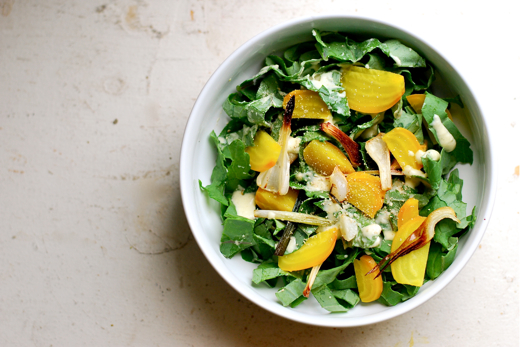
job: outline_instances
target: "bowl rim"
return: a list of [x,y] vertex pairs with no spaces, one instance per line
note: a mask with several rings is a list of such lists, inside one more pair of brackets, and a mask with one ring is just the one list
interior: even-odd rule
[[[214,72],[201,90],[189,116],[183,136],[180,159],[180,187],[183,206],[186,217],[196,241],[206,258],[220,276],[241,295],[262,308],[281,317],[309,325],[328,327],[354,327],[378,323],[405,313],[421,305],[430,299],[448,285],[462,270],[476,250],[482,239],[490,220],[496,196],[496,168],[491,129],[474,91],[457,68],[438,48],[422,39],[401,26],[381,19],[364,16],[341,14],[321,14],[295,18],[276,25],[261,32],[245,42],[226,58]],[[309,23],[314,27],[312,22],[326,19],[353,19],[390,27],[420,42],[435,51],[458,76],[467,89],[474,100],[474,106],[480,111],[483,136],[487,141],[482,147],[485,152],[486,163],[485,168],[489,167],[489,173],[486,177],[486,185],[483,191],[482,207],[477,216],[478,230],[475,226],[471,232],[474,238],[472,243],[463,245],[467,250],[463,255],[457,254],[458,262],[454,262],[442,275],[435,280],[435,285],[414,298],[372,315],[347,319],[331,318],[326,316],[317,316],[298,313],[277,303],[267,302],[265,306],[260,304],[251,297],[254,293],[254,287],[244,288],[242,284],[234,282],[222,267],[217,265],[223,260],[206,244],[202,232],[195,229],[197,214],[189,207],[193,202],[189,189],[192,178],[189,174],[188,167],[192,158],[189,152],[196,140],[186,136],[196,132],[200,120],[198,116],[203,105],[202,101],[219,79],[221,72],[227,68],[235,59],[243,54],[251,47],[277,32],[291,27]]]

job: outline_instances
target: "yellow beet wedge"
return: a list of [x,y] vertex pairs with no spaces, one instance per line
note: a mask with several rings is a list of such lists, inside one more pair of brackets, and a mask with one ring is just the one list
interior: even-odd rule
[[403,170],[407,165],[412,167],[414,169],[418,170],[422,168],[422,163],[418,163],[415,159],[415,153],[419,150],[421,150],[425,147],[422,147],[413,133],[404,128],[394,128],[383,136],[383,141],[387,144],[388,148]]
[[422,107],[424,103],[426,94],[413,94],[406,97],[406,98],[410,105],[417,114],[423,113],[422,112]]
[[[413,94],[406,97],[407,100],[413,109],[417,114],[421,114],[422,113],[422,109],[425,99],[426,95],[424,94]],[[452,115],[451,114],[447,108],[446,112],[449,118],[453,121]]]
[[346,152],[353,167],[357,167],[362,165],[362,156],[359,150],[360,145],[350,138],[349,136],[336,126],[329,122],[323,122],[320,126],[321,130],[336,139],[343,147]]
[[317,140],[312,140],[303,151],[304,161],[318,173],[322,175],[330,176],[337,165],[344,174],[352,173],[355,171],[350,162],[340,149],[331,143],[326,141],[324,143]]
[[283,108],[285,109],[288,102],[293,95],[295,96],[295,104],[292,118],[324,119],[325,120],[332,119],[332,115],[325,102],[320,97],[319,93],[309,90],[295,90],[285,95],[283,103]]
[[273,167],[276,163],[281,151],[281,147],[267,132],[260,130],[256,133],[254,140],[254,145],[246,148],[246,153],[248,153],[250,157],[250,161],[251,169],[255,171],[262,172],[267,170]]
[[414,198],[410,198],[403,204],[398,213],[398,229],[400,229],[402,225],[413,218],[419,215],[418,204],[418,200]]
[[364,113],[377,113],[382,112],[390,108],[399,101],[405,91],[405,85],[404,76],[389,72],[350,65],[342,69],[342,85],[345,90],[348,103],[351,109]]
[[[438,222],[446,218],[448,218],[460,224],[460,220],[456,216],[455,211],[450,207],[445,206],[432,211],[427,218],[419,216],[412,217],[409,221],[405,222],[399,230],[393,240],[391,253],[385,256],[369,273],[378,273],[378,276],[389,266],[414,251],[419,250],[428,245],[435,234],[435,227]],[[401,276],[402,283],[414,283],[414,285],[420,282],[420,274],[425,275],[423,270],[414,267],[421,262],[417,259],[413,259],[413,266],[409,267],[405,267],[401,273],[396,269],[397,276]],[[409,216],[413,216],[414,208],[410,206],[410,211],[406,212]],[[401,216],[404,222],[405,215],[405,211]],[[422,256],[427,258],[427,254]],[[406,233],[409,236],[405,237]],[[403,233],[401,237],[400,233]]]
[[361,302],[371,302],[377,300],[381,295],[383,288],[383,282],[381,276],[377,277],[375,273],[367,275],[368,272],[377,265],[377,264],[371,256],[367,255],[363,255],[359,260],[357,258],[353,263],[355,272],[356,280],[360,298]]
[[309,238],[301,248],[290,254],[278,257],[278,264],[279,268],[285,271],[297,271],[313,267],[324,262],[333,250],[337,239],[338,229],[335,225],[330,227],[319,228],[317,234]]
[[[424,279],[430,244],[430,241],[423,246],[399,258],[390,264],[393,277],[398,283],[416,286],[422,286]],[[402,244],[413,232],[419,228],[426,219],[427,218],[416,215],[400,226],[392,241],[391,252],[396,251]]]
[[347,175],[348,188],[347,201],[352,204],[371,218],[374,218],[375,214],[382,208],[384,200],[385,192],[382,190],[380,178],[363,172],[355,172]]
[[281,195],[265,190],[259,187],[255,195],[255,204],[259,207],[264,210],[271,210],[284,211],[291,212],[296,202],[298,195],[298,190],[290,188],[286,195]]

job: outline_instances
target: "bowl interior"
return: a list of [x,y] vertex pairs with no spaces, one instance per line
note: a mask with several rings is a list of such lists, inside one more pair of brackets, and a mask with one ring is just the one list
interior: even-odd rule
[[[359,17],[339,16],[320,16],[298,19],[268,30],[250,40],[230,56],[219,68],[207,83],[194,106],[184,134],[181,158],[181,189],[185,212],[195,238],[208,260],[226,281],[244,296],[265,309],[284,317],[307,324],[340,327],[365,325],[385,320],[408,311],[429,299],[451,281],[467,262],[482,238],[492,208],[494,193],[490,140],[485,121],[475,97],[460,75],[446,59],[429,45],[413,35],[392,25]],[[266,56],[300,42],[312,40],[312,28],[350,33],[358,39],[376,37],[381,39],[396,38],[416,50],[433,64],[439,74],[434,86],[440,96],[461,95],[465,108],[456,110],[455,123],[471,143],[474,153],[474,165],[458,165],[464,183],[463,198],[468,204],[468,211],[476,205],[479,219],[472,231],[461,239],[455,261],[439,278],[423,286],[417,296],[394,307],[387,307],[376,303],[362,304],[345,314],[330,314],[321,308],[315,300],[309,300],[295,309],[281,307],[275,296],[275,290],[262,285],[256,286],[251,283],[252,272],[256,265],[243,261],[239,255],[227,260],[220,254],[219,246],[222,229],[219,204],[209,199],[199,189],[199,179],[205,185],[209,183],[212,170],[215,164],[216,152],[210,143],[209,136],[213,129],[217,134],[230,120],[221,107],[225,99],[244,80],[256,74],[261,67]]]

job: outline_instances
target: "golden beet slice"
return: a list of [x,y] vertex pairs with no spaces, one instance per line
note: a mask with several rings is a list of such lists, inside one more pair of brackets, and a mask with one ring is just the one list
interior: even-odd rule
[[421,114],[422,112],[422,107],[425,100],[425,94],[413,94],[406,97],[407,100],[413,109],[417,114]]
[[329,122],[323,122],[320,126],[321,130],[334,138],[339,142],[340,142],[346,152],[353,167],[357,167],[362,165],[362,156],[359,150],[360,145],[353,140],[345,133],[340,129],[331,123]]
[[398,229],[400,229],[406,222],[419,215],[418,204],[419,203],[417,199],[413,198],[409,198],[402,206],[399,211],[398,214]]
[[288,102],[293,95],[295,96],[295,105],[292,117],[293,118],[324,119],[325,120],[332,119],[332,115],[325,102],[320,97],[319,93],[309,90],[295,90],[285,95],[283,103],[283,108],[285,109]]
[[367,274],[373,267],[377,265],[375,261],[371,256],[367,255],[363,255],[359,260],[357,258],[353,263],[355,272],[356,280],[360,298],[361,302],[371,302],[377,300],[381,296],[383,289],[383,282],[381,276],[377,277],[376,278],[377,274],[373,273],[368,275]]
[[275,165],[278,159],[279,155],[281,151],[281,147],[267,132],[260,130],[256,134],[254,140],[254,145],[246,148],[245,151],[250,155],[250,161],[251,169],[255,171],[261,172],[265,171],[269,169]]
[[395,128],[383,136],[383,140],[387,145],[390,151],[399,164],[404,169],[408,165],[417,170],[422,169],[422,163],[418,163],[415,158],[415,153],[423,148],[418,141],[414,134],[408,130],[403,128]]
[[349,189],[347,198],[348,202],[356,207],[371,218],[374,218],[375,214],[382,208],[385,194],[381,187],[381,182],[379,177],[362,172],[355,172],[347,175],[348,189]]
[[[422,286],[424,279],[430,245],[430,241],[423,246],[397,259],[391,263],[391,268],[392,274],[397,283],[406,284],[416,286]],[[403,223],[399,228],[393,240],[391,248],[391,252],[396,251],[402,244],[413,232],[419,228],[426,219],[427,218],[416,215]]]
[[405,91],[405,87],[404,76],[386,71],[372,69],[368,69],[361,67],[351,65],[342,69],[342,85],[345,90],[348,103],[350,108],[357,111],[365,113],[377,113],[382,112],[390,108],[399,101]]
[[259,187],[255,196],[255,204],[259,207],[264,210],[269,210],[284,211],[291,212],[296,202],[298,195],[298,190],[290,188],[286,195],[281,195],[265,190]]
[[306,147],[303,152],[305,162],[315,170],[319,174],[327,176],[331,175],[337,165],[341,171],[345,174],[351,173],[355,171],[350,162],[342,151],[337,147],[331,143],[326,141],[324,143],[317,140],[313,140]]
[[317,233],[317,234],[309,238],[301,248],[290,254],[278,257],[278,264],[279,268],[285,271],[297,271],[313,267],[322,264],[332,252],[336,243],[338,233],[338,229],[335,225]]
[[[424,94],[413,94],[406,97],[407,100],[413,109],[417,114],[421,114],[422,112],[422,107],[424,103],[426,95]],[[451,114],[447,108],[446,112],[449,118],[453,121],[453,118]]]

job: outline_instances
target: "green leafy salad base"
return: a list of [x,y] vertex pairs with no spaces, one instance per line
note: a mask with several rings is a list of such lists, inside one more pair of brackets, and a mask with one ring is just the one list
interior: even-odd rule
[[[423,163],[427,181],[415,188],[405,185],[402,178],[393,178],[393,188],[386,192],[383,207],[372,220],[355,207],[346,203],[334,215],[346,213],[357,222],[360,228],[377,222],[384,231],[397,231],[397,213],[406,200],[413,197],[419,201],[420,215],[425,216],[439,207],[449,206],[455,211],[460,223],[445,219],[437,224],[428,257],[425,278],[425,283],[436,278],[453,263],[459,240],[474,224],[476,217],[475,208],[469,215],[461,194],[463,184],[455,164],[472,164],[473,153],[467,140],[447,116],[446,109],[453,101],[462,106],[460,98],[442,99],[432,94],[431,86],[436,74],[433,67],[415,51],[396,40],[381,41],[376,38],[358,42],[343,33],[312,31],[315,41],[300,43],[288,48],[280,55],[271,55],[265,58],[265,65],[256,75],[240,84],[224,103],[223,108],[231,120],[219,134],[212,132],[210,138],[217,151],[216,165],[211,175],[211,183],[205,186],[200,182],[201,191],[220,203],[223,226],[220,248],[222,255],[227,258],[240,254],[243,260],[258,264],[252,275],[252,283],[277,288],[276,296],[283,306],[296,307],[308,299],[302,295],[311,269],[293,272],[280,270],[273,252],[286,224],[282,221],[262,218],[250,219],[238,215],[232,200],[232,193],[240,189],[247,193],[257,191],[256,178],[258,173],[250,169],[249,156],[244,150],[252,145],[257,130],[265,130],[277,141],[282,124],[284,95],[296,89],[307,89],[318,92],[331,111],[334,124],[360,144],[363,163],[357,170],[377,170],[377,166],[365,151],[362,133],[377,124],[378,131],[386,133],[398,126],[410,130],[422,145],[427,138],[428,147],[440,152],[440,160],[423,157]],[[391,242],[381,235],[379,244],[373,248],[374,240],[364,238],[361,232],[351,243],[338,240],[332,253],[322,265],[312,287],[312,295],[324,309],[330,312],[346,312],[360,302],[352,262],[365,254],[370,254],[377,263],[390,252]],[[350,110],[341,85],[341,68],[342,64],[356,64],[368,68],[388,71],[403,75],[405,80],[405,92],[400,102],[379,117],[375,117]],[[291,136],[300,139],[300,156],[291,166],[290,187],[305,191],[306,196],[298,211],[327,218],[324,206],[330,199],[329,192],[309,189],[312,170],[303,159],[302,152],[305,144],[313,140],[328,141],[342,148],[337,141],[320,130],[320,120],[292,119]],[[397,284],[389,268],[382,273],[383,291],[377,302],[391,307],[416,295],[420,287]],[[438,145],[433,145],[437,135],[431,125],[434,114],[438,116],[457,142],[456,148],[448,153]],[[315,232],[317,227],[299,224],[293,235],[298,250]],[[422,112],[417,115],[407,102],[405,97],[413,93],[426,94]],[[332,84],[320,85],[315,83],[313,76],[330,72]]]

